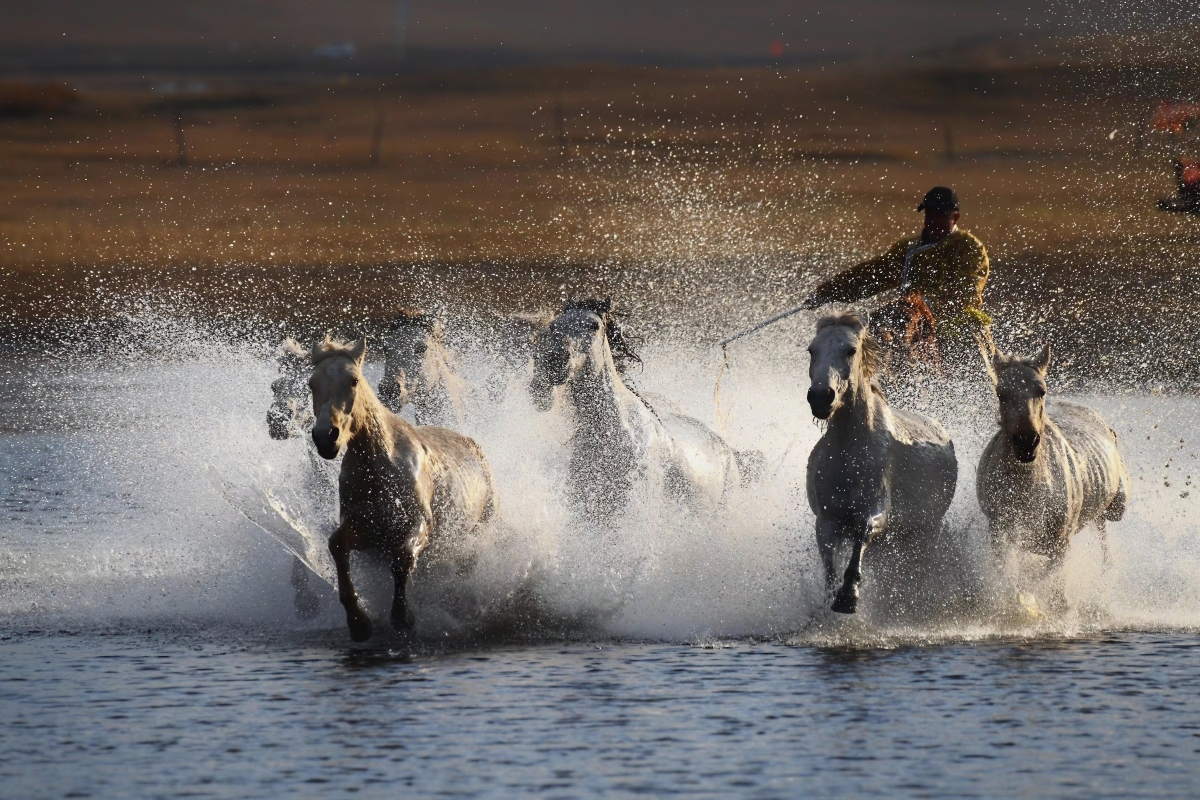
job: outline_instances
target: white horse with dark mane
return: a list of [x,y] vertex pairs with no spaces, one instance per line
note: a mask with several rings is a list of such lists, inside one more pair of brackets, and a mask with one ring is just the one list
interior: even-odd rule
[[[862,318],[853,313],[821,318],[809,349],[811,386],[806,397],[814,417],[829,421],[826,430],[811,452],[807,472],[807,497],[816,519],[816,540],[823,562],[827,592],[834,593],[833,612],[856,613],[865,551],[873,541],[887,539],[901,546],[938,534],[954,494],[957,477],[957,462],[952,442],[941,424],[923,415],[891,409],[873,379],[879,364],[880,350]],[[847,542],[852,550],[838,589],[837,557]]]
[[530,389],[535,404],[545,412],[553,407],[556,387],[563,387],[562,396],[574,418],[569,477],[571,493],[590,519],[603,520],[621,511],[636,480],[657,476],[667,494],[684,501],[694,508],[711,509],[719,504],[728,488],[740,480],[735,451],[717,434],[698,420],[674,411],[655,410],[628,386],[622,374],[630,362],[639,361],[613,314],[610,299],[572,301],[539,333],[534,350],[534,368]]
[[978,501],[988,521],[993,544],[999,548],[1011,541],[1023,549],[1048,558],[1051,570],[1060,565],[1069,547],[1070,538],[1089,523],[1097,528],[1107,562],[1106,522],[1121,520],[1126,507],[1129,479],[1113,430],[1097,412],[1085,405],[1059,400],[1047,404],[1046,376],[1051,356],[1049,343],[1034,357],[1025,359],[994,352],[986,362],[999,400],[999,430],[984,450],[979,463],[976,485]]
[[411,425],[383,406],[361,373],[367,345],[365,339],[350,345],[326,340],[312,350],[313,371],[310,382],[315,420],[311,435],[321,457],[331,461],[345,449],[339,479],[341,523],[328,542],[336,565],[339,598],[345,609],[351,637],[358,642],[371,637],[371,623],[360,603],[350,573],[350,552],[371,549],[390,565],[395,585],[390,621],[399,632],[411,631],[414,621],[406,601],[406,583],[420,556],[433,539],[460,535],[491,518],[496,502],[491,470],[480,447],[472,439],[445,428]]
[[378,397],[390,411],[399,415],[404,408],[410,408],[416,425],[462,425],[466,384],[458,374],[454,357],[443,341],[443,325],[434,315],[414,309],[401,309],[392,320],[383,339],[384,371],[379,386]]

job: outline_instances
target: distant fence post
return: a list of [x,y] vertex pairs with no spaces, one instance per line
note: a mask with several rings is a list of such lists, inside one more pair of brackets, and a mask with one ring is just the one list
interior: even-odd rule
[[177,149],[176,165],[181,166],[186,166],[188,158],[187,153],[187,146],[181,113],[177,104],[172,104],[173,124]]
[[561,98],[556,101],[554,108],[555,130],[556,140],[561,157],[566,158],[568,155],[568,148],[565,127],[565,118],[563,106]]
[[376,113],[372,135],[372,139],[369,160],[370,166],[374,167],[379,165],[381,156],[382,143],[384,137],[386,121],[382,103],[381,101],[376,108]]

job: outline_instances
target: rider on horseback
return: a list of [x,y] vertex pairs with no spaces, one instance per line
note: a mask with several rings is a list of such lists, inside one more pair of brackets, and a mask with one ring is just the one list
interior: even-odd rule
[[983,243],[970,233],[956,227],[960,216],[958,196],[951,188],[938,186],[930,190],[917,210],[925,212],[924,228],[919,236],[903,239],[882,255],[854,266],[819,285],[804,302],[804,308],[815,309],[832,302],[851,303],[886,292],[900,295],[871,314],[871,330],[877,337],[916,360],[938,364],[944,356],[955,362],[973,353],[976,340],[990,338],[990,318],[982,309],[982,292],[989,275],[989,261]]

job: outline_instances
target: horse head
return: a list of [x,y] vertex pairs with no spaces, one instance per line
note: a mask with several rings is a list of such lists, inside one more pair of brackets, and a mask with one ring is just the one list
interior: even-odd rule
[[565,384],[582,371],[600,373],[610,368],[617,373],[623,373],[630,362],[641,362],[618,323],[612,310],[611,297],[602,300],[589,299],[568,301],[561,312],[537,333],[533,348],[533,374],[530,384],[530,391],[536,406],[545,412],[553,405],[553,388]]
[[420,391],[424,382],[429,381],[427,357],[440,344],[440,324],[431,314],[412,309],[402,309],[390,324],[382,344],[385,361],[383,376],[380,382],[379,399],[391,410],[398,413],[414,394]]
[[320,456],[328,460],[335,459],[355,431],[357,422],[363,413],[370,391],[361,371],[366,352],[366,338],[349,345],[327,339],[314,347],[311,356],[313,371],[308,385],[312,393],[315,422],[311,434]]
[[845,402],[847,392],[854,396],[866,391],[879,364],[880,354],[879,345],[869,332],[866,319],[855,312],[821,318],[818,322],[815,336],[808,347],[810,358],[810,387],[807,397],[813,416],[823,420],[829,419]]
[[306,404],[308,389],[305,378],[310,361],[308,355],[295,340],[288,338],[281,345],[277,363],[280,376],[271,385],[273,399],[267,413],[268,430],[271,438],[278,440],[288,439],[304,426],[307,421]]
[[1035,460],[1046,422],[1045,403],[1047,388],[1045,378],[1050,360],[1051,349],[1049,342],[1032,358],[1022,358],[993,351],[986,362],[989,373],[993,381],[999,402],[999,422],[1002,430],[1010,439],[1013,452],[1018,461],[1029,464]]

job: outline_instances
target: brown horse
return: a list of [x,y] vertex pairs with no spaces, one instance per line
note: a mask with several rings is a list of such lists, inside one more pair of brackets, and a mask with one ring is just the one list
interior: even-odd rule
[[400,632],[410,632],[414,621],[405,599],[405,585],[420,555],[434,537],[453,536],[488,520],[494,511],[494,490],[491,470],[479,446],[472,439],[449,430],[431,426],[415,427],[384,408],[361,373],[367,347],[365,339],[349,345],[327,339],[312,350],[313,373],[310,379],[315,420],[312,437],[322,458],[333,459],[346,449],[338,482],[342,522],[328,542],[337,570],[339,598],[345,609],[352,639],[363,642],[371,637],[371,623],[359,600],[348,569],[351,551],[373,550],[390,564],[395,583],[390,622]]

